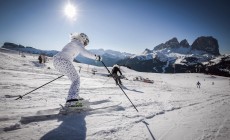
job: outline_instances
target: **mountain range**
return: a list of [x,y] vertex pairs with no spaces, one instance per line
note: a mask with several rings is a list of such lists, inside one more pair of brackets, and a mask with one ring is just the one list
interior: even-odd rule
[[[107,66],[113,66],[118,61],[129,57],[133,55],[133,54],[122,52],[111,50],[97,49],[93,49],[88,51],[98,55],[102,56],[104,63],[106,63]],[[3,48],[17,51],[22,52],[36,54],[42,54],[51,57],[58,53],[58,51],[54,50],[42,50],[34,48],[33,47],[20,45],[8,42],[5,42],[2,47]],[[77,62],[84,63],[92,65],[103,66],[101,63],[97,63],[96,61],[88,58],[86,58],[81,55],[80,55],[76,57],[74,61]]]
[[190,45],[185,38],[182,42],[178,42],[177,38],[173,38],[167,41],[156,46],[151,50],[146,48],[143,53],[139,55],[134,55],[128,58],[123,59],[118,62],[119,65],[123,65],[132,69],[143,72],[169,73],[176,73],[195,72],[199,72],[224,76],[230,76],[230,55],[220,55],[219,50],[218,40],[210,36],[205,37],[203,36],[198,38]]
[[[152,50],[146,48],[142,53],[137,55],[129,53],[122,52],[111,50],[95,49],[90,51],[95,54],[102,56],[104,63],[108,66],[112,66],[116,64],[122,65],[135,70],[143,72],[169,73],[171,73],[199,72],[224,76],[230,76],[230,55],[221,55],[219,52],[219,47],[217,39],[210,36],[200,36],[190,45],[186,39],[179,42],[177,38],[175,37],[167,41],[156,46]],[[32,47],[26,47],[12,43],[7,42],[1,47],[5,48],[25,52],[29,53],[42,54],[49,56],[55,55],[58,51],[53,50],[47,51],[36,49]],[[75,61],[92,65],[102,66],[101,63],[96,63],[96,61],[84,57],[80,55],[75,59]]]

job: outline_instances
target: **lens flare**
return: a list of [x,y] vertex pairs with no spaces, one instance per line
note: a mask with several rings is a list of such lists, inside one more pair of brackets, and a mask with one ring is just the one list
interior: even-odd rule
[[65,15],[69,18],[71,19],[75,19],[76,17],[76,10],[75,6],[70,3],[69,3],[65,6],[65,10],[63,11],[65,11]]

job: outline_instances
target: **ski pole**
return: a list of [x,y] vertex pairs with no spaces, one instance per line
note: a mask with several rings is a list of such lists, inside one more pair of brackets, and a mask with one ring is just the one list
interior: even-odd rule
[[62,75],[58,77],[49,82],[48,82],[37,88],[23,95],[19,95],[19,97],[14,100],[23,99],[21,98],[27,95],[40,88],[58,79],[64,76],[65,75]]
[[[128,99],[137,112],[138,112],[137,108],[136,107],[132,102],[128,96],[125,92],[120,85],[119,83],[118,85]],[[114,76],[112,75],[110,71],[104,63],[105,62],[101,61],[102,63],[109,73],[113,78],[115,80]]]

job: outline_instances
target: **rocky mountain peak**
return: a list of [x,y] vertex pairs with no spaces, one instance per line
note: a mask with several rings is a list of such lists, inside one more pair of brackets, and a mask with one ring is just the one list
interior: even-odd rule
[[147,48],[144,50],[145,51],[141,53],[145,55],[146,54],[148,54],[153,52],[153,51]]
[[193,43],[191,47],[192,47],[192,50],[198,50],[207,51],[205,52],[210,53],[214,55],[220,55],[219,51],[219,47],[218,42],[216,39],[211,36],[206,36],[208,37],[202,36],[200,37],[198,37]]
[[183,40],[179,43],[181,47],[185,48],[189,48],[190,46],[186,39]]
[[175,48],[179,46],[179,41],[178,43],[177,37],[176,39],[175,37],[171,39],[164,44],[168,46],[166,47]]
[[175,37],[171,39],[170,40],[155,47],[154,50],[161,50],[167,48],[178,48],[179,47],[179,43],[176,37]]

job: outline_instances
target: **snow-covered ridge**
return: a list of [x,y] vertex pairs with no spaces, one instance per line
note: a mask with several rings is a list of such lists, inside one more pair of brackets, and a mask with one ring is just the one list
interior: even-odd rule
[[[109,66],[113,66],[115,64],[119,61],[123,59],[128,58],[133,55],[133,54],[122,52],[111,50],[98,49],[94,49],[92,50],[88,50],[95,54],[103,56],[102,57],[104,62]],[[100,63],[95,63],[95,61],[81,56],[80,54],[76,59],[80,62],[88,64],[95,65],[104,66]]]
[[176,61],[179,57],[179,59],[189,57],[198,57],[200,60],[200,62],[204,62],[209,60],[215,56],[213,55],[200,50],[191,50],[191,47],[187,48],[180,47],[176,48],[172,48],[174,49],[168,48],[167,48],[159,50],[154,50],[148,53],[144,52],[143,54],[139,55],[134,55],[129,58],[136,58],[143,61],[143,60],[158,59],[163,62],[175,60]]
[[91,49],[90,51],[94,53],[99,55],[103,55],[107,54],[112,56],[116,58],[124,59],[124,58],[132,56],[133,54],[128,53],[124,52],[122,52],[111,50],[97,49]]
[[[31,47],[24,47],[23,45],[19,45],[12,43],[10,43],[6,42],[2,47],[2,48],[6,48],[8,49],[20,51],[29,53],[38,54],[49,54],[49,56],[52,56],[59,52],[55,50],[42,50]],[[132,56],[133,54],[111,50],[97,49],[90,49],[88,50],[98,55],[105,55],[105,54],[121,59]]]

